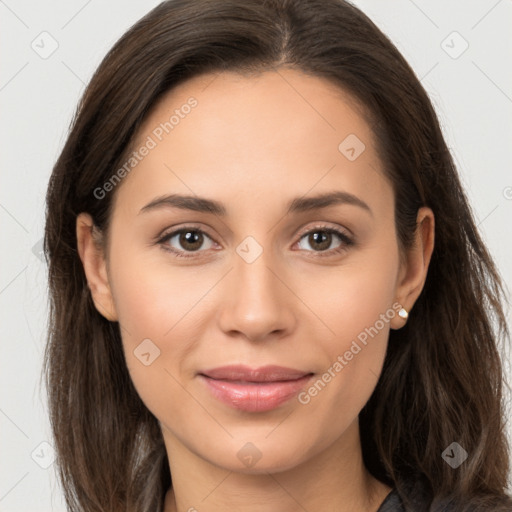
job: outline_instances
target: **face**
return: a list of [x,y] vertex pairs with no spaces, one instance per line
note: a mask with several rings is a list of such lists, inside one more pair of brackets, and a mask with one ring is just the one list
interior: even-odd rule
[[[286,69],[249,78],[231,73],[196,77],[168,93],[145,120],[134,145],[138,160],[117,186],[108,242],[108,292],[111,296],[110,316],[120,322],[127,366],[141,399],[160,422],[169,451],[185,450],[206,461],[231,470],[252,472],[287,469],[307,461],[343,439],[354,438],[358,415],[377,383],[385,355],[390,328],[400,328],[404,322],[396,314],[406,294],[395,229],[393,189],[383,173],[371,129],[350,96],[322,79]],[[102,300],[99,288],[94,295],[97,306]]]

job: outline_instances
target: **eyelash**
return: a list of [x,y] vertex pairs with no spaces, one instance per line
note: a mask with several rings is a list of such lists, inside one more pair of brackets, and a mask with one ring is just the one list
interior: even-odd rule
[[[323,225],[318,225],[301,234],[299,238],[299,242],[305,237],[313,233],[320,232],[334,234],[338,236],[342,243],[339,247],[325,251],[306,251],[315,253],[313,257],[327,257],[336,255],[345,251],[351,246],[355,245],[355,243],[344,231]],[[170,252],[175,256],[181,258],[189,258],[194,257],[196,252],[204,252],[202,251],[178,251],[172,248],[166,243],[175,236],[182,233],[191,232],[201,233],[211,240],[214,241],[207,233],[195,226],[186,226],[166,234],[158,238],[157,242],[165,251]],[[185,256],[184,253],[188,252],[191,254]]]

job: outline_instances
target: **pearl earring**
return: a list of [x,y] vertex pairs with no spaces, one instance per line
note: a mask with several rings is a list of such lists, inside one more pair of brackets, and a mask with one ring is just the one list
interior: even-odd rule
[[398,312],[398,314],[402,319],[407,320],[408,316],[408,313],[406,309],[402,307]]

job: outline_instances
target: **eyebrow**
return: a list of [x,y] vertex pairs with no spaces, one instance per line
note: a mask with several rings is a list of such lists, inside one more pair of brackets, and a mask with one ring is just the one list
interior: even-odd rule
[[[142,208],[139,213],[150,211],[162,208],[167,208],[171,207],[205,213],[209,213],[224,217],[228,214],[225,207],[222,203],[215,200],[194,196],[174,194],[170,194],[156,198]],[[350,193],[342,191],[335,191],[308,197],[301,197],[295,198],[288,203],[288,207],[287,214],[304,212],[324,208],[335,205],[346,204],[360,207],[373,216],[373,213],[368,204],[356,196]]]

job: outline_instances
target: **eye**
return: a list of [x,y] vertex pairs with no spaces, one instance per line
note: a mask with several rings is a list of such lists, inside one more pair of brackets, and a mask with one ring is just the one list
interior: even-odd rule
[[195,256],[192,254],[188,255],[183,253],[204,252],[200,250],[207,241],[205,249],[211,249],[214,244],[213,240],[203,231],[195,227],[187,227],[176,230],[164,235],[158,241],[164,249],[174,253],[178,257],[190,257]]
[[[354,242],[344,231],[326,226],[318,226],[313,229],[308,231],[302,235],[298,243],[300,249],[304,249],[304,242],[312,248],[312,252],[319,253],[314,255],[315,257],[320,256],[320,257],[333,255],[343,252],[350,246],[354,244]],[[335,243],[337,238],[339,242],[335,247],[332,247],[333,242]]]
[[[314,253],[313,257],[321,257],[334,255],[347,250],[349,246],[354,245],[354,241],[344,231],[327,226],[321,225],[309,230],[301,235],[298,243],[299,249]],[[217,244],[204,231],[194,226],[190,226],[175,230],[163,235],[157,242],[165,250],[171,252],[177,257],[187,258],[194,257],[207,250],[212,248]],[[339,244],[332,248],[333,241],[335,243],[337,238]],[[312,249],[303,246],[309,244]]]

